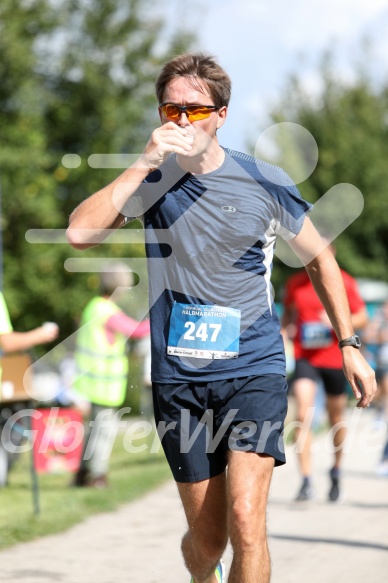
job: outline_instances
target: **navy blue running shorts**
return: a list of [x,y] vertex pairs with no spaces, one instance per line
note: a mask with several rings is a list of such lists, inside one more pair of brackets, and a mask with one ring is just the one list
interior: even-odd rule
[[347,389],[347,380],[342,369],[317,367],[311,365],[307,359],[297,359],[295,365],[295,369],[290,382],[291,388],[293,381],[303,378],[307,378],[317,382],[321,381],[323,385],[326,394],[330,396],[338,396],[346,393]]
[[163,448],[176,482],[195,482],[210,478],[222,473],[226,468],[228,450],[264,453],[274,458],[276,466],[284,464],[285,460],[283,437],[284,421],[287,411],[287,384],[284,376],[275,374],[264,375],[199,383],[165,384],[153,383],[153,398],[156,425]]

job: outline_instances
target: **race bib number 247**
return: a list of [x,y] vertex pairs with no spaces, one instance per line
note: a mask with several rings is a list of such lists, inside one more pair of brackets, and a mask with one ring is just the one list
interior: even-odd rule
[[175,302],[171,314],[167,351],[169,355],[208,359],[229,359],[238,357],[239,351],[240,321],[241,317],[240,310],[232,308],[214,305],[182,304]]

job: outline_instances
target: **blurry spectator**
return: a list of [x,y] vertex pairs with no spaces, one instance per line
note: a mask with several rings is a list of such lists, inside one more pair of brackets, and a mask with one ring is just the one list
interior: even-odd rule
[[[29,331],[23,332],[14,332],[10,319],[7,307],[2,293],[0,291],[0,349],[2,353],[9,353],[27,350],[35,346],[54,341],[58,337],[59,329],[56,324],[49,322]],[[6,485],[11,458],[9,453],[4,449],[0,434],[0,486]],[[3,408],[0,403],[0,423],[3,419]],[[10,404],[6,404],[6,409],[14,409]]]
[[56,400],[60,406],[67,407],[71,406],[77,410],[84,418],[90,414],[90,403],[83,398],[73,387],[73,384],[76,377],[76,365],[74,353],[67,353],[58,364],[59,380],[59,384],[60,388],[56,396]]
[[3,353],[9,353],[27,350],[35,346],[51,342],[57,338],[59,332],[59,328],[56,324],[49,322],[44,323],[43,325],[26,332],[15,332],[10,321],[8,310],[2,293],[0,291],[0,348]]
[[[284,309],[282,324],[284,333],[293,335],[295,362],[295,370],[290,381],[297,405],[297,419],[303,428],[298,427],[296,431],[297,449],[302,481],[296,500],[305,501],[313,498],[313,490],[311,480],[311,458],[310,451],[312,439],[311,430],[312,419],[306,417],[313,412],[318,382],[322,382],[326,395],[326,407],[331,428],[343,420],[347,399],[346,392],[347,382],[342,369],[342,358],[337,339],[328,317],[305,270],[290,277],[286,285],[284,299]],[[356,282],[349,274],[341,270],[351,312],[352,325],[356,331],[367,324],[367,312],[363,301],[359,294]],[[346,436],[346,429],[340,424],[333,436],[334,446],[334,464],[330,471],[330,487],[327,500],[335,502],[341,498],[340,479],[340,466],[342,455],[342,446]],[[345,349],[353,350],[358,348],[349,347]],[[332,244],[329,248],[335,253]]]
[[[377,346],[376,355],[376,376],[378,388],[378,400],[380,404],[380,415],[383,422],[388,423],[388,299],[384,304],[375,314],[371,319],[363,335],[363,340],[367,343]],[[377,470],[378,475],[388,476],[388,437]]]
[[[73,387],[80,397],[91,404],[89,430],[85,438],[81,464],[72,485],[79,487],[88,486],[102,488],[106,486],[110,455],[117,432],[118,422],[116,412],[125,399],[128,380],[128,359],[126,353],[126,343],[129,337],[139,339],[149,335],[149,321],[140,323],[126,315],[115,302],[119,296],[133,284],[131,272],[124,263],[110,263],[101,275],[101,295],[93,298],[84,309],[77,335],[75,356],[76,366],[76,373]],[[115,301],[110,296],[114,293]]]

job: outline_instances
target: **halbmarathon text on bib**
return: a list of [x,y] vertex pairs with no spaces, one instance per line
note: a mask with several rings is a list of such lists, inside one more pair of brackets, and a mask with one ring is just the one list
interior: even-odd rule
[[215,305],[182,304],[175,302],[173,306],[171,315],[167,351],[168,355],[207,359],[230,359],[237,358],[239,353],[239,343],[241,315],[240,310],[232,308]]

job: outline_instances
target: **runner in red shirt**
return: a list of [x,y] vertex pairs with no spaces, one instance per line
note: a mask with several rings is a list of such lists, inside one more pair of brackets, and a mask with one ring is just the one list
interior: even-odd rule
[[[322,382],[326,395],[326,406],[331,428],[342,421],[346,405],[346,379],[342,369],[342,358],[337,339],[328,317],[314,289],[307,273],[304,269],[290,278],[286,284],[284,299],[284,312],[282,320],[283,331],[290,336],[294,343],[295,369],[291,382],[297,405],[297,419],[303,426],[303,432],[298,426],[296,438],[301,440],[297,449],[300,468],[303,478],[302,484],[296,500],[303,501],[313,498],[313,491],[311,483],[311,461],[310,452],[312,437],[310,429],[311,419],[318,382]],[[341,270],[352,316],[352,325],[356,330],[365,326],[367,322],[367,312],[363,301],[359,294],[356,281],[345,271]],[[331,485],[328,497],[334,503],[340,499],[340,465],[342,454],[342,445],[346,436],[346,430],[341,424],[333,436],[334,454],[334,465],[330,472]]]

